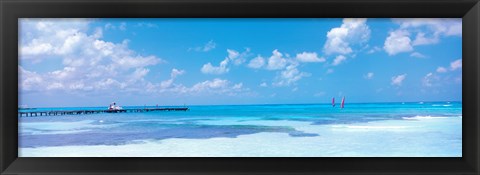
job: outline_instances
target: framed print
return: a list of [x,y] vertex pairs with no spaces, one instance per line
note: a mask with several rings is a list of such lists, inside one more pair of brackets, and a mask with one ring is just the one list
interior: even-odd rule
[[93,173],[119,174],[182,173],[193,174],[212,173],[233,174],[238,173],[363,174],[367,173],[394,174],[428,173],[477,174],[479,162],[478,69],[478,31],[479,8],[478,1],[430,1],[420,2],[402,1],[382,2],[378,1],[338,2],[316,1],[287,2],[277,1],[97,1],[2,1],[1,118],[1,171],[6,174]]

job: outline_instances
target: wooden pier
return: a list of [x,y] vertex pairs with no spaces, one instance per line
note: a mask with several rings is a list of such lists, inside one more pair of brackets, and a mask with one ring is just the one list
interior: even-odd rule
[[190,109],[187,107],[170,107],[168,108],[147,108],[131,109],[109,110],[69,110],[47,111],[18,111],[18,116],[21,117],[25,116],[25,117],[46,116],[50,116],[71,115],[78,115],[87,114],[108,113],[137,113],[141,112],[162,111],[186,111]]

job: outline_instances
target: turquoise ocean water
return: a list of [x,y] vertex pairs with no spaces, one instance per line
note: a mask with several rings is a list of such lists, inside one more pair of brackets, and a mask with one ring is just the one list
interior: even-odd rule
[[[189,111],[163,111],[139,113],[110,113],[79,115],[24,117],[19,117],[19,142],[20,156],[40,156],[45,157],[54,156],[45,151],[41,154],[37,151],[46,148],[87,148],[93,146],[110,146],[111,150],[126,145],[137,145],[140,149],[145,141],[154,141],[163,152],[177,151],[179,155],[186,155],[172,147],[164,148],[163,144],[171,144],[174,140],[176,145],[198,147],[197,143],[218,139],[229,149],[209,152],[198,156],[306,156],[438,156],[457,157],[461,156],[461,132],[462,106],[461,102],[413,102],[411,103],[366,103],[346,104],[344,109],[340,109],[338,103],[335,108],[328,104],[300,104],[189,106]],[[37,108],[32,111],[65,110],[86,109],[88,108]],[[265,149],[257,154],[255,144],[262,144]],[[200,146],[215,146],[215,142],[211,142]],[[278,135],[278,139],[262,143],[262,140],[274,139]],[[284,149],[291,149],[287,155]],[[87,109],[107,109],[105,107]],[[122,108],[145,108],[143,107],[127,107]],[[292,142],[288,143],[289,138]]]

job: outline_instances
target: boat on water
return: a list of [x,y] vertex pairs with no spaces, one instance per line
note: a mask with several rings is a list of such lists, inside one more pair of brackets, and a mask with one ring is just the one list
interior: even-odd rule
[[333,96],[332,101],[332,107],[335,107],[335,98]]
[[343,109],[344,108],[345,98],[346,97],[343,97],[341,102],[341,106],[339,106]]
[[120,106],[116,105],[116,103],[114,102],[110,104],[108,108],[109,111],[111,111],[121,110],[124,109]]

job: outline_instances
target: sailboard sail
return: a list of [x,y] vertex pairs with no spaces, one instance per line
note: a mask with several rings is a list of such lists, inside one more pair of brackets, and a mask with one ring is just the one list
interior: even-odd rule
[[332,107],[335,107],[335,98],[333,96],[332,101]]
[[343,110],[344,107],[345,97],[343,97],[341,103],[341,107]]

